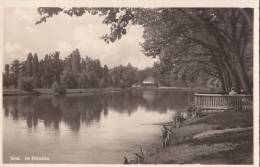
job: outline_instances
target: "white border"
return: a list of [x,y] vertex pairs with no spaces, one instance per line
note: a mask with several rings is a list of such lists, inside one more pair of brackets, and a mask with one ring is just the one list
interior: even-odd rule
[[254,164],[258,165],[259,167],[259,92],[260,94],[259,89],[259,5],[258,3],[258,7],[254,8],[254,53],[254,64],[253,62],[254,68],[254,73],[253,71],[254,77],[254,86],[253,90],[254,106],[254,129]]
[[[143,7],[196,7],[247,7],[254,8],[254,93],[253,91],[254,99],[254,165],[196,165],[192,164],[180,165],[134,165],[137,166],[201,166],[209,166],[214,167],[221,166],[225,167],[226,166],[230,167],[235,166],[244,166],[242,167],[251,166],[259,166],[259,1],[257,0],[84,0],[66,0],[68,1],[60,0],[46,0],[42,1],[36,0],[3,0],[0,3],[0,46],[1,60],[3,60],[3,36],[4,38],[3,29],[3,14],[4,16],[3,7],[21,7],[56,6],[67,7],[71,6],[82,7]],[[0,161],[0,166],[9,167],[21,166],[22,167],[26,166],[30,167],[47,166],[57,166],[61,167],[66,166],[107,166],[126,166],[124,165],[103,165],[81,164],[16,164],[2,164],[2,154],[3,142],[2,133],[1,134],[1,142],[0,146],[1,152]],[[2,116],[0,116],[1,127],[0,132],[2,132],[2,120]],[[2,95],[0,99],[0,104],[2,105]],[[1,72],[3,64],[0,63]],[[2,83],[2,74],[0,80]],[[0,90],[2,94],[2,87]]]
[[3,4],[6,6],[17,6],[22,7],[22,6],[26,7],[33,6],[65,6],[84,7],[88,6],[89,7],[257,7],[259,3],[257,0],[2,0]]

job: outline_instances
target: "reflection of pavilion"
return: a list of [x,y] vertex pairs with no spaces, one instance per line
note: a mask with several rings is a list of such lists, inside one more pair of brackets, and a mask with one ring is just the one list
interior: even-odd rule
[[149,88],[157,87],[158,85],[158,84],[155,78],[153,77],[148,77],[144,79],[142,83],[142,87]]
[[142,96],[147,102],[151,103],[155,100],[156,96],[155,97],[155,92],[151,90],[144,90]]

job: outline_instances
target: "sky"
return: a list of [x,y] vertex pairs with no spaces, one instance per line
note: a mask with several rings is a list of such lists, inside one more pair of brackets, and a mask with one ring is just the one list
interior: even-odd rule
[[145,39],[142,38],[143,28],[140,26],[130,26],[127,35],[114,43],[110,44],[105,43],[101,38],[105,33],[109,31],[109,27],[102,23],[102,18],[98,16],[86,15],[79,17],[71,17],[61,14],[50,19],[45,23],[35,25],[35,22],[39,20],[40,17],[37,12],[37,8],[6,7],[4,10],[4,64],[11,63],[12,60],[16,59],[21,60],[25,60],[29,52],[37,53],[40,60],[46,54],[56,51],[60,51],[62,59],[70,54],[74,50],[78,48],[82,57],[88,56],[100,60],[102,65],[108,65],[110,68],[118,65],[126,65],[130,63],[134,66],[143,69],[146,67],[151,67],[156,60],[146,56],[141,52],[142,48],[139,44]]

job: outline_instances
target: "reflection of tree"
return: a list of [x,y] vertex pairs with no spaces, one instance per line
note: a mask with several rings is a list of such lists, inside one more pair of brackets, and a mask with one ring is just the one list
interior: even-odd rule
[[4,114],[7,118],[9,115],[9,111],[10,113],[9,108],[9,107],[5,105],[5,106],[2,107],[5,108],[4,113]]
[[19,106],[20,105],[16,106],[13,108],[13,112],[11,112],[12,115],[14,120],[18,120],[19,116]]
[[52,127],[55,129],[59,129],[59,124],[62,119],[72,130],[78,131],[80,128],[80,123],[84,122],[88,124],[93,121],[99,121],[101,117],[101,114],[104,110],[104,114],[108,115],[108,104],[107,99],[103,97],[98,95],[82,96],[71,96],[50,96],[28,97],[11,97],[13,98],[6,97],[4,100],[4,104],[5,116],[8,116],[10,112],[14,119],[18,119],[20,117],[26,120],[27,126],[30,128],[37,125],[38,119],[43,120],[45,127]]
[[28,112],[26,120],[27,124],[28,129],[29,128],[36,127],[38,124],[38,116],[35,114],[31,112]]
[[141,100],[140,97],[136,96],[133,95],[132,92],[123,92],[121,93],[120,93],[112,95],[108,95],[109,97],[109,107],[113,108],[113,110],[114,110],[121,113],[128,113],[129,115],[133,112],[137,110],[138,104],[140,104]]
[[[11,114],[12,115],[14,120],[18,120],[19,117],[19,115],[18,115],[19,113],[18,113],[18,108],[17,105],[14,106],[12,111]],[[15,103],[16,104],[16,103]]]
[[[174,110],[179,110],[179,109],[187,107],[191,102],[192,93],[188,92],[174,91],[176,92],[162,91],[153,91],[154,95],[153,96],[153,101],[151,102],[149,98],[148,102],[145,98],[142,104],[146,109],[153,111],[165,112],[169,109]],[[152,93],[150,90],[150,94]],[[141,92],[144,93],[146,92]]]
[[61,117],[62,113],[58,107],[53,106],[51,102],[51,98],[42,96],[40,97],[10,97],[12,98],[7,97],[4,99],[4,103],[10,107],[8,108],[13,108],[14,113],[19,113],[19,115],[17,114],[10,114],[12,115],[14,119],[19,117],[23,119],[25,119],[29,128],[33,126],[36,127],[38,123],[38,119],[43,120],[44,123],[46,127],[50,127],[52,124],[55,129],[59,129],[59,124]]
[[59,123],[61,119],[62,115],[62,112],[59,106],[57,106],[53,105],[52,100],[54,100],[50,97],[40,97],[35,99],[33,105],[31,106],[41,121],[42,119],[43,121],[45,126],[48,127],[52,127],[55,129],[59,129]]
[[29,128],[36,127],[38,124],[38,114],[34,112],[36,111],[30,106],[34,106],[34,101],[34,97],[25,97],[21,102],[20,100],[20,105],[22,105],[18,107],[20,111],[21,109],[22,111],[21,113],[26,117],[27,127]]
[[3,106],[6,117],[11,116],[15,119],[21,118],[25,120],[29,128],[37,126],[39,120],[43,120],[45,127],[59,129],[60,122],[63,121],[72,131],[79,131],[82,122],[85,125],[90,125],[94,121],[99,122],[103,113],[104,117],[108,115],[110,110],[122,113],[128,113],[129,115],[136,111],[139,106],[143,107],[148,111],[161,112],[165,112],[168,110],[176,110],[187,106],[190,102],[191,93],[185,92],[151,91],[130,91],[126,92],[97,95],[83,95],[49,96],[27,97],[4,97]]
[[103,97],[96,95],[83,96],[79,95],[80,96],[75,95],[77,96],[67,96],[62,102],[61,109],[62,107],[63,115],[63,119],[65,123],[69,125],[72,129],[77,130],[79,129],[80,125],[80,121],[85,122],[83,123],[88,124],[93,121],[97,121],[98,122],[100,120],[101,114],[104,108],[107,108],[107,106],[103,106],[107,103],[104,103],[105,97]]
[[16,99],[12,99],[14,100],[4,100],[3,103],[3,107],[5,111],[5,116],[8,116],[10,113],[11,115],[14,120],[18,120],[19,116],[18,113],[19,115],[18,108],[18,100]]
[[127,112],[130,114],[135,111],[136,111],[138,106],[142,106],[143,107],[148,111],[165,112],[169,109],[174,110],[176,110],[187,107],[191,102],[192,93],[190,92],[185,92],[177,91],[173,92],[165,91],[143,90],[145,91],[136,90],[138,91],[126,92],[114,95],[110,98],[111,102],[110,101],[110,106],[115,110],[119,112]]

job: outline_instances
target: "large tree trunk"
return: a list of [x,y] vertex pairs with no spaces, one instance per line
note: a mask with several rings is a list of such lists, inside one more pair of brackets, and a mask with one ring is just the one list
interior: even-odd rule
[[238,78],[241,85],[241,87],[244,91],[246,93],[250,93],[248,94],[252,93],[251,87],[249,82],[249,78],[243,67],[243,64],[242,66],[241,61],[237,61],[235,66],[235,70],[236,68]]
[[[240,90],[240,85],[238,81],[238,78],[236,74],[227,62],[224,62],[224,64],[228,74],[228,78],[227,78],[229,81],[230,82],[230,86],[234,88],[236,91]],[[230,91],[230,90],[231,89],[227,90]]]
[[227,92],[226,89],[227,91],[226,84],[224,79],[224,75],[223,72],[220,71],[220,73],[219,77],[221,84],[222,90],[225,94]]
[[[219,55],[222,62],[226,68],[228,72],[232,85],[232,87],[234,87],[236,91],[240,91],[241,86],[246,93],[250,93],[251,92],[250,90],[249,81],[246,73],[245,72],[241,63],[241,61],[236,61],[239,60],[238,55],[229,47],[227,43],[223,42],[224,41],[223,37],[218,34],[213,32],[214,34],[214,36],[220,47],[220,53]],[[247,81],[246,79],[247,77]]]
[[232,86],[230,79],[230,77],[227,70],[226,69],[222,69],[222,71],[223,75],[222,73],[223,77],[225,86],[225,91],[227,94],[230,90]]
[[241,60],[236,52],[229,49],[227,49],[227,53],[229,57],[230,57],[232,61],[231,62],[232,68],[233,66],[232,70],[238,83],[238,89],[236,90],[240,91],[240,89],[243,89],[245,93],[251,93],[251,89],[249,81],[249,78],[246,72],[245,71],[244,67]]
[[228,72],[223,64],[222,64],[218,66],[218,70],[220,75],[219,74],[219,78],[221,82],[223,92],[228,93],[231,87],[230,76],[229,78]]

